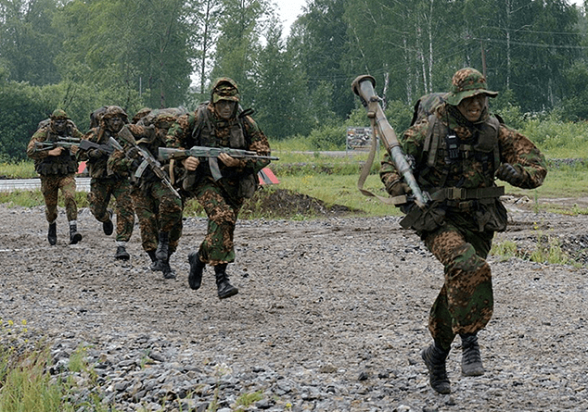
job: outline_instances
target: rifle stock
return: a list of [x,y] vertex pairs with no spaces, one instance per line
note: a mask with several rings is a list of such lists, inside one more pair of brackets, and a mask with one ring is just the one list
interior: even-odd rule
[[382,142],[389,153],[396,168],[401,175],[412,190],[415,202],[419,208],[424,208],[428,200],[428,195],[421,190],[412,172],[393,129],[387,119],[379,102],[380,98],[376,94],[374,90],[375,80],[372,76],[366,75],[356,77],[352,84],[353,92],[361,98],[368,112],[367,114],[374,124],[378,135],[380,136]]

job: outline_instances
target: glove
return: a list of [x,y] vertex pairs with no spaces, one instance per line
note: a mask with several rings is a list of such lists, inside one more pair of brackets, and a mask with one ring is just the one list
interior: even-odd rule
[[515,167],[508,163],[501,164],[496,173],[496,177],[501,180],[505,181],[514,186],[518,186],[523,183],[524,178],[523,174],[518,171]]
[[136,147],[133,146],[127,153],[127,156],[132,159],[136,159],[140,157],[140,150]]
[[403,195],[407,195],[412,193],[412,189],[410,188],[408,184],[405,183],[400,180],[396,180],[396,181],[391,184],[391,185],[386,187],[386,189],[389,194],[394,197]]
[[104,154],[101,150],[97,149],[93,149],[89,151],[88,152],[88,156],[93,159],[97,159],[103,156]]

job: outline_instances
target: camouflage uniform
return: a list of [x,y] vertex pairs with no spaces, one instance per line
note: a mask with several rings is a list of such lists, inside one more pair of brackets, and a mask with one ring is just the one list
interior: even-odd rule
[[[214,266],[219,290],[219,296],[228,297],[221,289],[229,284],[225,270],[227,265],[235,260],[234,241],[234,231],[238,215],[245,198],[252,195],[258,182],[257,172],[269,164],[269,160],[240,159],[238,166],[228,167],[222,161],[218,161],[223,178],[215,182],[206,160],[201,161],[195,173],[194,179],[190,180],[191,173],[187,173],[182,187],[196,198],[207,214],[208,218],[208,231],[196,254],[191,254],[189,258],[191,265],[189,281],[192,288],[199,289],[201,276],[205,263]],[[239,94],[237,86],[233,80],[226,78],[221,78],[213,85],[210,102],[202,104],[195,112],[181,116],[170,129],[167,141],[167,147],[188,149],[194,146],[223,147],[253,151],[261,155],[270,155],[269,141],[251,117],[240,113],[238,106]],[[216,111],[216,103],[223,100],[233,102],[237,105],[230,119],[222,119]],[[237,292],[234,287],[228,294]]]
[[[476,333],[487,325],[493,313],[493,300],[491,271],[486,259],[491,247],[494,232],[504,230],[507,222],[506,210],[499,199],[504,189],[496,187],[494,175],[518,187],[529,189],[540,187],[547,173],[544,157],[530,140],[489,113],[486,97],[479,120],[475,122],[468,121],[457,106],[464,100],[478,95],[494,97],[498,93],[487,90],[485,79],[477,70],[466,68],[457,72],[452,79],[452,91],[444,96],[445,102],[437,106],[435,112],[409,128],[401,139],[401,146],[410,161],[416,179],[423,191],[431,194],[432,201],[423,212],[416,206],[403,207],[406,225],[415,229],[433,255],[443,264],[445,276],[444,284],[430,312],[429,329],[443,364],[456,334],[461,334],[464,353],[462,360],[462,372],[467,375],[478,375],[484,372],[480,361],[467,363],[466,350],[470,347],[479,355]],[[380,173],[382,181],[390,195],[399,195],[411,192],[391,161],[390,155],[385,154]],[[422,353],[431,374],[431,384],[438,392],[449,393],[449,383],[445,375],[441,381],[435,381],[435,362],[431,359],[433,348]],[[512,173],[505,173],[505,167]]]
[[[112,196],[116,199],[116,242],[117,246],[115,258],[127,261],[130,257],[126,250],[126,245],[132,235],[134,224],[134,210],[130,194],[131,188],[128,177],[116,173],[107,167],[107,163],[109,156],[107,152],[96,148],[92,148],[86,151],[79,150],[78,157],[81,161],[87,160],[87,165],[91,179],[91,188],[88,198],[91,212],[99,222],[103,222],[103,230],[106,235],[112,234],[113,226],[111,218],[112,212],[107,209]],[[127,122],[127,116],[123,109],[118,106],[107,106],[96,111],[95,119],[99,122],[99,127],[93,128],[83,137],[91,142],[106,146],[113,150],[109,141],[110,137],[118,140],[116,130],[111,130],[108,121],[114,117],[120,117],[122,125]]]
[[50,150],[37,150],[35,144],[41,142],[54,141],[64,137],[83,138],[82,134],[63,110],[57,109],[52,114],[48,123],[40,124],[42,126],[33,135],[27,147],[27,155],[34,160],[36,172],[40,175],[41,185],[41,191],[44,197],[46,208],[45,212],[49,227],[48,240],[51,245],[56,244],[56,228],[58,196],[58,192],[60,188],[64,198],[67,217],[70,228],[70,244],[78,243],[83,236],[77,232],[77,207],[75,199],[76,186],[75,177],[78,167],[78,163],[75,158],[76,146],[71,149],[63,148],[58,156],[49,155]]
[[[124,141],[123,146],[127,155],[119,151],[115,151],[109,162],[112,169],[131,178],[132,185],[131,196],[138,219],[141,232],[142,246],[152,260],[152,270],[162,271],[165,278],[174,278],[175,274],[169,265],[169,260],[172,254],[176,251],[182,231],[182,215],[183,207],[181,199],[148,168],[144,171],[142,176],[138,178],[133,175],[141,162],[136,150],[129,142]],[[138,138],[137,142],[139,146],[146,150],[157,160],[158,154],[158,148],[164,146],[165,137],[168,129],[175,119],[178,113],[170,109],[149,112],[143,109],[143,117],[135,116],[139,124],[131,124],[127,126],[132,135]],[[147,114],[152,114],[148,123],[146,118]]]

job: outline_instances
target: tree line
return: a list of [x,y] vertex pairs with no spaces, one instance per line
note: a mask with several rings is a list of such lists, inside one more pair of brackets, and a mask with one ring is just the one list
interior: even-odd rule
[[[486,73],[490,89],[501,92],[491,108],[498,110],[516,107],[521,113],[546,111],[556,113],[563,119],[575,121],[588,118],[588,95],[587,28],[585,11],[560,0],[309,0],[287,37],[272,0],[0,0],[0,161],[24,159],[24,149],[37,124],[56,108],[64,108],[84,133],[89,126],[89,113],[105,104],[117,104],[131,116],[141,108],[183,107],[189,111],[209,98],[208,86],[216,77],[229,76],[240,85],[243,106],[256,109],[255,116],[270,139],[278,140],[338,127],[361,109],[349,86],[357,75],[370,74],[376,78],[378,93],[385,98],[389,108],[410,108],[422,94],[447,90],[452,73],[467,65]],[[406,127],[404,119],[395,126]]]

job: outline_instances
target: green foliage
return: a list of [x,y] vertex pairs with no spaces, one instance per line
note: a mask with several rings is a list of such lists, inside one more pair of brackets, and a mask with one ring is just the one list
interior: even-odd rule
[[310,134],[310,139],[313,149],[320,150],[344,150],[346,143],[346,126],[339,126],[323,125],[316,129],[313,129]]

